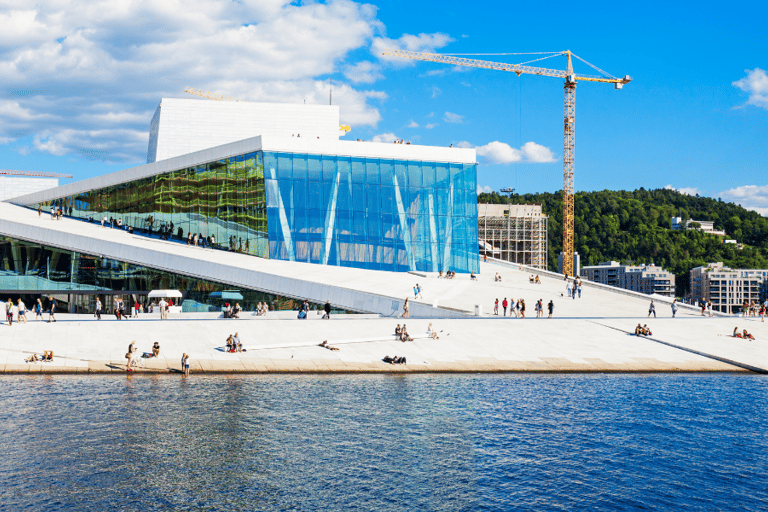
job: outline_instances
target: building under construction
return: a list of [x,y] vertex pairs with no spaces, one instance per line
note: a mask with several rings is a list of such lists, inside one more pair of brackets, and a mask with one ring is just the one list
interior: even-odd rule
[[481,254],[506,261],[523,264],[542,269],[547,269],[547,255],[548,217],[542,214],[542,205],[478,204],[479,242]]

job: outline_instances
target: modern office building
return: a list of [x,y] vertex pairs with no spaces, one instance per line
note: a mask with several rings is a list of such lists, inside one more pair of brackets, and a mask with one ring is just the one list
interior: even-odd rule
[[[471,149],[343,141],[337,137],[307,136],[262,135],[157,161],[145,165],[14,198],[12,203],[34,209],[60,206],[66,216],[97,225],[117,226],[144,237],[199,245],[260,258],[400,272],[411,271],[433,272],[452,270],[460,274],[478,270],[475,150]],[[152,269],[134,268],[127,259],[101,258],[98,252],[77,251],[63,243],[57,247],[29,247],[37,241],[31,238],[4,238],[5,278],[37,277],[49,280],[34,283],[16,279],[17,289],[86,293],[95,290],[147,292],[161,282],[188,289],[209,289],[197,282],[187,282],[165,269],[155,278]],[[318,125],[333,125],[338,132],[338,113],[330,120],[317,121]],[[158,140],[162,141],[164,121],[160,113]],[[211,102],[190,100],[204,106]],[[51,278],[64,286],[50,284]]]
[[691,285],[689,298],[691,303],[699,303],[703,300],[710,301],[714,310],[731,314],[741,312],[744,301],[758,303],[768,298],[768,269],[732,269],[724,266],[722,262],[717,262],[694,268],[689,272]]
[[72,175],[46,172],[23,171],[17,170],[4,170],[0,169],[0,201],[4,201],[11,198],[36,192],[56,187],[59,185],[59,178],[72,178]]
[[480,253],[490,257],[543,269],[547,268],[548,217],[542,214],[542,205],[477,204]]
[[656,294],[671,297],[675,296],[675,275],[655,265],[623,265],[615,261],[607,261],[594,266],[586,266],[581,269],[581,276],[587,280],[638,292],[646,294]]

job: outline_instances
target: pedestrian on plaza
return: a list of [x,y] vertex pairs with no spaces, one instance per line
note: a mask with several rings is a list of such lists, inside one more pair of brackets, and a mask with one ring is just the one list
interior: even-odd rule
[[191,357],[187,354],[185,352],[182,356],[181,361],[181,369],[184,376],[189,376],[190,358]]
[[6,307],[6,318],[10,327],[13,323],[13,303],[11,298],[10,297],[5,305]]
[[649,318],[652,313],[655,319],[656,318],[656,314],[655,307],[653,300],[652,300],[649,306],[649,311],[648,316]]
[[102,306],[102,304],[99,298],[97,296],[96,300],[95,309],[95,314],[94,316],[98,319],[96,320],[101,320]]
[[20,297],[17,302],[17,321],[20,322],[23,320],[24,325],[25,324],[27,323],[26,312],[26,307],[24,303]]
[[39,204],[38,209],[38,214],[39,218],[41,218],[42,208]]
[[547,308],[548,306],[549,315],[548,313],[548,318],[552,318],[553,314],[554,305],[552,300],[549,301]]
[[520,299],[520,310],[521,318],[525,318],[525,304],[524,299]]
[[576,283],[577,288],[578,292],[578,297],[581,298],[582,290],[582,283],[580,278],[577,278]]
[[134,318],[138,318],[139,314],[140,305],[138,301],[136,299],[133,309],[133,313],[132,317]]
[[309,309],[310,308],[309,303],[307,299],[305,299],[302,307],[305,314],[305,319],[308,319],[308,315]]
[[417,285],[413,287],[414,298],[415,300],[418,296],[418,292]]
[[420,287],[418,283],[416,285],[416,289],[418,294],[418,298],[422,299],[423,298],[421,292],[422,292],[422,288]]
[[52,205],[50,209],[51,219],[51,220],[55,220],[55,209],[53,205]]
[[55,316],[55,312],[57,304],[56,300],[51,296],[49,296],[49,316],[48,323],[52,322],[50,321],[56,322]]
[[43,318],[43,311],[44,309],[40,298],[38,298],[34,307],[34,310],[36,314],[36,320],[38,319],[42,320]]
[[403,312],[402,317],[405,318],[410,318],[409,311],[409,302],[408,304],[409,299],[407,297],[403,305]]
[[672,318],[675,318],[676,314],[676,313],[678,310],[678,306],[676,302],[676,299],[674,299],[672,304],[671,305],[672,314]]
[[498,316],[499,306],[499,301],[497,297],[495,300],[495,302],[493,312],[494,315]]
[[161,320],[163,320],[167,319],[167,303],[164,298],[161,298],[159,303],[158,304],[160,311],[160,316]]
[[484,257],[484,263],[487,262],[487,254],[488,253],[484,254],[483,259]]
[[574,282],[572,290],[572,299],[575,300],[577,293],[577,286],[575,282]]
[[506,316],[507,309],[508,303],[506,296],[503,300],[502,304],[503,308],[503,316]]
[[325,319],[330,319],[331,307],[330,302],[326,300],[326,304],[324,306],[325,315],[322,317]]
[[571,282],[566,278],[566,296],[571,296]]

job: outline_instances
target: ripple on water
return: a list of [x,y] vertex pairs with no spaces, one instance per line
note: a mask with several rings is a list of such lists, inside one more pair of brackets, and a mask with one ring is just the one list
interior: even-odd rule
[[473,375],[281,376],[195,376],[187,380],[172,376],[3,376],[0,403],[0,509],[5,510],[422,510],[623,510],[656,509],[716,510],[766,510],[766,456],[768,445],[764,429],[768,415],[764,409],[768,380],[752,375]]

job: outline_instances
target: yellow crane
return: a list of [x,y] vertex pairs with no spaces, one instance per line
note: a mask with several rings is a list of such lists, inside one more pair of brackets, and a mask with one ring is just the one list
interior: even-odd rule
[[[245,101],[236,98],[225,96],[219,95],[209,92],[187,87],[183,92],[202,97],[218,101],[230,101],[241,102]],[[339,130],[345,134],[351,130],[351,127],[347,125],[340,125]]]
[[[527,74],[564,78],[565,86],[563,176],[563,274],[574,276],[573,262],[574,248],[574,204],[575,92],[577,82],[582,81],[614,84],[615,89],[620,89],[632,79],[627,74],[622,78],[616,78],[568,51],[560,52],[542,52],[534,55],[544,55],[524,63],[516,64],[502,63],[466,58],[455,55],[437,54],[400,50],[386,50],[382,55],[455,65],[512,72],[518,75]],[[567,56],[567,70],[560,70],[535,67],[526,64],[557,56]],[[602,76],[576,75],[573,70],[573,58],[578,59],[599,72]],[[504,53],[495,55],[526,55]]]

